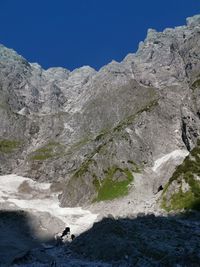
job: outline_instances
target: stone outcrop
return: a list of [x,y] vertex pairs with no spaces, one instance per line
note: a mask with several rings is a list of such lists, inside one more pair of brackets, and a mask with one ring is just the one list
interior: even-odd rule
[[[88,204],[94,201],[107,200],[126,195],[129,190],[141,190],[139,183],[134,187],[134,173],[141,173],[153,167],[155,161],[159,158],[176,150],[191,151],[196,144],[200,131],[200,71],[200,60],[199,56],[200,46],[200,16],[195,16],[187,20],[187,25],[173,29],[167,29],[162,32],[149,30],[146,40],[140,43],[139,48],[136,54],[130,54],[120,63],[114,61],[97,71],[87,66],[75,70],[71,72],[62,68],[51,68],[45,71],[37,64],[28,63],[25,59],[12,50],[0,45],[0,160],[1,164],[0,169],[1,175],[13,172],[41,181],[49,181],[63,189],[60,199],[62,205],[71,206]],[[165,173],[163,178],[156,172],[151,186],[153,192],[155,184],[159,186],[159,178],[166,184],[170,176]]]

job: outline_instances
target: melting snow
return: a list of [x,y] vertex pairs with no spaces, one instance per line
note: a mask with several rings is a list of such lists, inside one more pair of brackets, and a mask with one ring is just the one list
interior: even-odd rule
[[154,172],[158,171],[159,168],[166,162],[170,159],[185,158],[189,153],[188,151],[184,150],[175,150],[167,154],[162,157],[157,159],[154,163],[154,167],[153,165],[152,169]]
[[[23,177],[15,175],[5,175],[0,177],[0,203],[7,202],[11,205],[15,205],[20,208],[24,210],[32,210],[40,212],[49,212],[53,216],[58,218],[63,221],[66,225],[70,225],[72,232],[76,234],[79,234],[87,229],[92,226],[97,217],[97,214],[93,214],[89,211],[85,210],[80,207],[72,208],[63,208],[59,206],[58,194],[51,193],[49,189],[51,184],[49,183],[39,183],[28,178]],[[33,194],[31,197],[27,198],[27,192],[19,191],[19,187],[26,181],[31,189],[36,190],[38,194]]]

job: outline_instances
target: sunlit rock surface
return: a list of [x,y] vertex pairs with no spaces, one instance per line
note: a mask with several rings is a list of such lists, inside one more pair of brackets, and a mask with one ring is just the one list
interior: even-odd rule
[[[78,206],[86,205],[104,200],[111,200],[126,196],[131,191],[137,200],[141,193],[149,195],[154,194],[158,187],[167,183],[177,164],[181,163],[187,153],[195,147],[199,134],[200,127],[199,92],[199,74],[200,61],[198,56],[200,49],[199,36],[200,32],[199,15],[188,19],[186,26],[178,27],[160,32],[150,29],[144,42],[140,43],[138,51],[134,54],[130,54],[120,63],[114,61],[97,71],[87,66],[75,70],[71,72],[62,68],[51,68],[45,71],[37,64],[29,63],[14,51],[1,45],[0,50],[0,145],[1,175],[15,173],[42,182],[49,182],[62,189],[59,199],[62,206]],[[160,167],[154,162],[166,155],[172,155],[170,162],[168,160]],[[145,181],[138,182],[137,178],[140,173]],[[182,151],[179,155],[173,151]],[[168,174],[168,165],[172,166]],[[108,191],[108,187],[116,188]],[[150,183],[146,180],[150,177]]]
[[[130,54],[120,63],[113,61],[97,71],[87,66],[72,71],[62,68],[52,68],[45,70],[36,63],[30,63],[14,51],[0,44],[0,227],[0,266],[43,267],[52,266],[102,266],[199,266],[200,258],[199,250],[200,238],[199,212],[189,212],[200,209],[200,75],[200,15],[187,19],[187,25],[165,30],[161,32],[150,29],[145,40],[139,44],[138,52]],[[63,245],[57,243],[55,236],[63,231],[66,226],[70,226],[72,232],[76,237],[72,243]]]

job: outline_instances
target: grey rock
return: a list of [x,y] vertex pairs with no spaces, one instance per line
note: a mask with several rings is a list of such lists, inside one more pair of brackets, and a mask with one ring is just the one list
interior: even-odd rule
[[[65,206],[86,205],[97,199],[101,200],[98,185],[103,185],[108,178],[114,182],[127,181],[127,174],[135,176],[139,171],[153,177],[148,186],[152,192],[159,183],[159,173],[147,172],[153,167],[155,160],[175,150],[191,150],[195,145],[200,133],[199,76],[200,60],[199,56],[200,46],[200,21],[199,16],[187,19],[187,25],[158,32],[152,29],[148,31],[147,37],[139,46],[137,53],[129,55],[120,63],[114,61],[97,71],[87,66],[75,70],[71,72],[62,68],[51,68],[45,71],[37,64],[29,63],[15,52],[1,45],[0,50],[0,144],[0,173],[4,174],[12,172],[39,180],[63,185],[63,191],[60,197],[61,205]],[[135,195],[145,192],[144,182],[134,184],[134,180],[128,188],[135,191]],[[177,164],[172,164],[171,173]],[[164,182],[171,176],[166,174]]]

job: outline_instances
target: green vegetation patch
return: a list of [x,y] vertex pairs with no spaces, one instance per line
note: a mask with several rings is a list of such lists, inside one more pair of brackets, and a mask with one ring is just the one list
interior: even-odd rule
[[181,188],[179,188],[179,192],[172,195],[170,199],[170,203],[167,202],[166,197],[163,197],[162,205],[163,206],[161,207],[167,211],[175,210],[174,211],[178,210],[185,209],[187,210],[190,209],[200,210],[200,198],[195,195],[192,189],[186,192],[183,192]]
[[91,158],[89,158],[89,159],[83,162],[78,170],[75,172],[74,177],[79,177],[84,176],[88,171],[89,173],[89,168],[90,164],[96,162]]
[[21,143],[20,141],[5,139],[0,139],[0,153],[11,153],[17,149],[18,149]]
[[66,155],[69,155],[76,151],[77,151],[83,147],[91,141],[91,137],[89,135],[87,136],[75,143],[71,145],[71,147],[66,151]]
[[33,155],[31,156],[31,160],[35,160],[40,161],[47,160],[52,158],[57,157],[62,155],[64,150],[62,145],[60,143],[54,142],[49,142],[49,143],[33,152]]
[[141,173],[142,169],[142,168],[137,165],[134,161],[130,160],[128,160],[127,163],[131,164],[131,171],[137,173]]
[[[97,196],[94,200],[94,202],[96,201],[100,201],[111,200],[117,198],[122,197],[128,194],[129,188],[130,183],[133,182],[134,178],[131,171],[128,169],[122,169],[115,166],[107,170],[107,173],[105,178],[101,180],[100,180],[96,177],[94,177],[93,183],[95,187],[97,192]],[[114,177],[117,172],[119,172],[123,179],[124,180],[114,180]]]
[[[173,210],[187,209],[191,209],[200,210],[200,180],[198,180],[194,177],[200,177],[200,142],[198,139],[197,145],[185,159],[182,164],[178,166],[169,181],[166,185],[163,191],[161,207],[168,211]],[[179,186],[179,191],[171,195],[168,202],[166,194],[167,194],[170,187],[175,180]],[[185,192],[183,192],[182,187],[184,181],[187,185],[188,183],[189,189]]]
[[95,165],[97,164],[95,160],[93,159],[94,155],[98,153],[105,148],[106,144],[107,143],[103,143],[103,144],[98,145],[88,157],[81,165],[75,173],[73,177],[79,177],[83,176],[88,172],[89,172],[90,167],[92,164]]
[[115,131],[113,132],[118,132],[122,130],[132,123],[136,117],[137,116],[146,111],[147,112],[151,110],[153,108],[158,105],[158,99],[154,99],[156,100],[153,100],[146,105],[135,113],[129,116],[123,120],[119,122],[117,126],[113,129]]
[[110,129],[102,129],[99,134],[95,137],[94,141],[100,141],[108,134],[110,134]]

